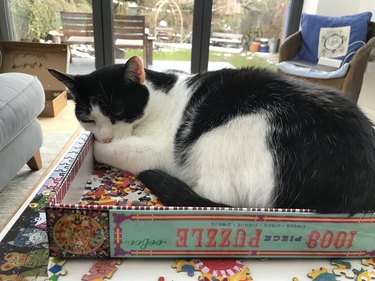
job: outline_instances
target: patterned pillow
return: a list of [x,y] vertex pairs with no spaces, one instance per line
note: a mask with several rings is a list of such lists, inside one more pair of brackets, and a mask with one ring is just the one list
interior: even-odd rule
[[366,41],[367,27],[372,16],[372,12],[365,12],[363,13],[340,17],[330,17],[303,13],[301,20],[301,31],[302,35],[301,48],[295,59],[303,60],[317,63],[319,57],[329,57],[349,61],[356,50],[364,45]]

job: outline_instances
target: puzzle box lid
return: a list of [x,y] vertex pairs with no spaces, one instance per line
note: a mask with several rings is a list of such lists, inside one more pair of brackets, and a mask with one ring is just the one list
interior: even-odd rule
[[65,86],[50,74],[47,69],[50,68],[56,69],[66,74],[68,66],[68,48],[66,44],[51,44],[24,42],[0,42],[0,73],[11,72],[21,72],[37,76],[41,82],[45,91],[65,91]]

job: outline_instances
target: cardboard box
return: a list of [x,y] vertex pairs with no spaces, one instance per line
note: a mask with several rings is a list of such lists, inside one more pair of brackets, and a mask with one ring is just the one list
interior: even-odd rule
[[37,76],[41,82],[45,91],[46,100],[45,101],[45,108],[39,116],[44,117],[54,117],[67,105],[67,94],[65,91],[65,86],[51,75],[47,69],[49,68],[53,68],[63,72],[67,72],[68,62],[68,47],[64,44],[48,44],[24,42],[0,42],[0,73],[11,72],[19,72],[26,73]]
[[318,214],[308,210],[274,209],[215,208],[181,207],[151,207],[102,206],[79,205],[66,199],[73,194],[80,194],[91,174],[94,166],[93,148],[93,137],[89,132],[83,132],[43,186],[51,195],[46,208],[50,255],[58,257],[227,257],[301,257],[306,258],[329,257],[375,257],[375,214],[359,214],[352,216],[348,214]]

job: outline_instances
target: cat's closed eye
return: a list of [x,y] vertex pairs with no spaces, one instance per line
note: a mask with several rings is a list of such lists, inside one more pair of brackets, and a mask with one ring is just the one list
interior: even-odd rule
[[81,122],[86,123],[90,123],[95,124],[95,120],[90,120],[92,119],[88,120],[81,120]]

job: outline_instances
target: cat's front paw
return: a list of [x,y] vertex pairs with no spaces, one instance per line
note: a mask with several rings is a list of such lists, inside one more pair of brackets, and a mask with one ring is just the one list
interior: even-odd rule
[[104,164],[111,165],[110,161],[112,152],[111,153],[110,144],[108,143],[103,143],[95,140],[94,143],[94,157],[97,162]]

